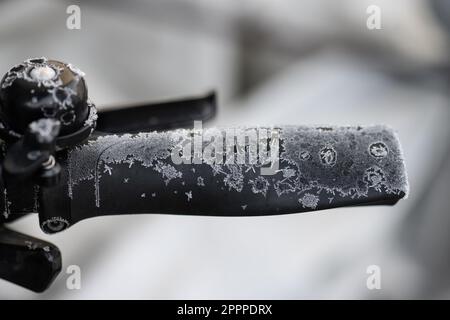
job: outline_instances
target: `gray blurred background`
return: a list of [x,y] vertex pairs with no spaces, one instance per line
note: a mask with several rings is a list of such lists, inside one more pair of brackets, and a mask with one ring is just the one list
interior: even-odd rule
[[[404,148],[411,189],[410,197],[394,207],[344,208],[313,213],[273,217],[231,218],[149,215],[97,218],[82,222],[58,235],[46,236],[39,229],[37,216],[32,215],[12,224],[12,228],[55,243],[62,250],[64,270],[47,292],[38,295],[0,279],[0,298],[108,299],[112,298],[197,299],[423,298],[450,298],[450,178],[449,15],[450,1],[390,0],[241,0],[75,1],[0,1],[0,73],[4,74],[11,66],[27,58],[44,56],[73,63],[86,73],[91,98],[100,107],[202,94],[210,89],[218,90],[220,106],[218,117],[211,125],[270,124],[387,124],[397,130]],[[67,290],[65,268],[73,264],[81,266],[82,286],[80,290]],[[66,7],[75,3],[81,7],[81,30],[68,30]],[[370,30],[366,27],[367,7],[374,4],[380,6],[382,29]],[[381,269],[381,290],[368,290],[366,268],[377,264]]]

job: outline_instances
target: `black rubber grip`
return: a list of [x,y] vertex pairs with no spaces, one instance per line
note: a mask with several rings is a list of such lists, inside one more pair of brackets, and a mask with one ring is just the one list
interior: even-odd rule
[[[245,216],[295,213],[346,206],[363,205],[394,204],[408,193],[408,185],[402,152],[396,134],[389,128],[382,126],[354,127],[285,127],[189,130],[180,130],[134,134],[94,136],[85,144],[77,147],[59,160],[64,166],[63,183],[59,187],[41,190],[41,224],[58,219],[69,225],[93,216],[124,214],[149,213],[220,216]],[[256,140],[258,149],[253,146]]]

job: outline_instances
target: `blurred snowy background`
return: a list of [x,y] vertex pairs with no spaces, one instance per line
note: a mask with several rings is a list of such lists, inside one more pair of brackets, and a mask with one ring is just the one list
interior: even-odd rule
[[[387,124],[398,130],[405,153],[411,188],[410,198],[394,207],[345,208],[317,213],[243,219],[150,215],[98,218],[82,222],[58,235],[46,236],[39,229],[37,216],[32,215],[11,224],[12,228],[55,243],[62,251],[64,268],[74,263],[82,269],[82,290],[67,290],[64,270],[47,292],[38,295],[0,279],[0,298],[108,299],[113,298],[249,299],[346,298],[450,298],[450,125],[449,71],[450,67],[450,2],[446,0],[340,0],[243,0],[73,1],[0,1],[0,73],[4,74],[11,66],[30,57],[43,56],[73,63],[86,73],[91,97],[98,107],[202,94],[213,87],[219,92],[219,117],[210,125],[264,124]],[[66,7],[75,3],[81,7],[81,30],[67,30]],[[369,30],[366,26],[368,5],[378,5],[381,10],[382,30]],[[381,269],[381,290],[368,290],[366,267],[377,264]]]

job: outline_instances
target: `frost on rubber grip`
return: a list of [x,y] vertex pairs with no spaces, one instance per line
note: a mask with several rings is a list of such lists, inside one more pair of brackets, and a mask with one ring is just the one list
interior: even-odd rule
[[[247,192],[247,197],[254,197],[260,200],[270,197],[287,197],[296,199],[300,209],[311,210],[318,209],[325,204],[331,207],[336,199],[351,199],[368,197],[370,191],[381,192],[399,196],[408,194],[408,188],[402,153],[396,136],[391,129],[381,126],[353,127],[334,127],[282,126],[277,128],[280,137],[279,168],[273,176],[263,176],[259,174],[260,163],[214,163],[206,160],[198,164],[174,164],[171,160],[171,152],[178,146],[182,145],[192,137],[193,131],[184,129],[167,132],[162,132],[101,136],[69,152],[69,196],[72,197],[74,187],[82,181],[91,180],[94,187],[96,206],[101,207],[100,190],[102,186],[101,179],[103,174],[114,175],[116,165],[138,166],[157,172],[166,187],[208,187],[208,183],[218,184],[222,189],[231,192]],[[173,197],[184,197],[185,201],[189,202],[196,197],[196,188],[187,192],[173,192]],[[211,136],[221,129],[203,129],[203,136]],[[241,203],[242,212],[248,208],[248,203]],[[140,197],[143,190],[136,190],[136,198]],[[195,170],[196,166],[202,166],[202,171]],[[209,172],[206,177],[204,168]],[[226,147],[221,152],[226,153]],[[184,176],[189,172],[189,177]]]

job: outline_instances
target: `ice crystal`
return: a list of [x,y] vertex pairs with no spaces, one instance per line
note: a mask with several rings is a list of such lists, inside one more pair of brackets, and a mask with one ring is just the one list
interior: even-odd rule
[[317,206],[320,200],[318,196],[310,193],[305,193],[302,198],[299,199],[300,204],[301,203],[303,207],[312,209],[316,209]]
[[269,183],[267,179],[261,176],[258,176],[256,179],[252,180],[249,181],[250,184],[252,189],[252,192],[256,194],[260,193],[261,194],[265,197],[268,190],[270,184]]
[[374,143],[369,146],[369,153],[374,157],[378,159],[386,157],[388,154],[388,147],[382,142],[378,142]]
[[200,186],[205,186],[204,180],[203,177],[199,176],[198,178],[197,176],[197,185]]

